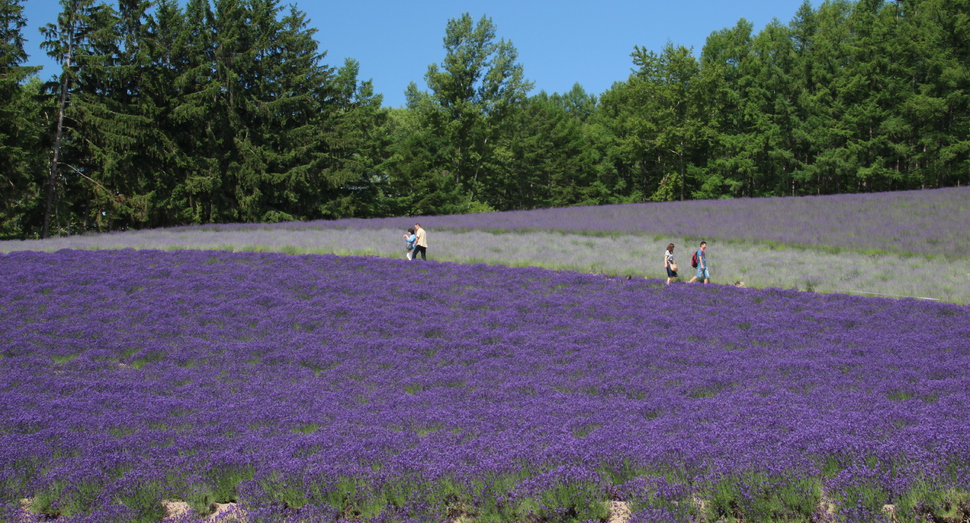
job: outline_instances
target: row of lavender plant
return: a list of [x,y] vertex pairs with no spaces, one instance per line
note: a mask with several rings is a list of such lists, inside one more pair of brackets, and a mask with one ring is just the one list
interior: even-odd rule
[[[238,501],[255,521],[449,521],[463,515],[477,521],[606,521],[604,501],[625,500],[633,510],[632,521],[761,520],[810,521],[824,516],[843,521],[878,521],[887,502],[910,518],[970,515],[970,433],[965,429],[970,395],[970,309],[913,300],[883,300],[716,286],[666,286],[650,281],[497,266],[277,254],[128,251],[15,252],[0,259],[0,517],[15,518],[21,499],[30,498],[32,512],[66,521],[157,521],[163,517],[161,499],[183,499],[203,514],[212,502]],[[829,502],[835,514],[819,514]]]
[[[889,254],[876,256],[852,252],[833,253],[812,249],[789,249],[782,246],[752,245],[710,240],[708,254],[713,281],[723,283],[743,282],[750,287],[796,288],[802,290],[922,298],[970,305],[970,258],[947,261]],[[484,263],[652,278],[666,277],[661,254],[671,242],[676,244],[675,259],[681,262],[683,281],[694,275],[687,262],[697,243],[680,238],[649,238],[633,235],[602,237],[571,234],[532,232],[497,234],[481,231],[457,232],[432,229],[429,256],[435,260],[465,263]],[[400,229],[349,229],[216,231],[166,229],[124,234],[58,238],[39,242],[0,242],[0,252],[7,246],[19,250],[106,249],[216,250],[375,256],[404,259]]]
[[[782,288],[904,297],[918,297],[964,304],[970,303],[970,257],[963,255],[970,236],[966,232],[970,204],[966,187],[949,189],[879,194],[749,200],[679,202],[419,218],[432,231],[432,255],[435,259],[468,263],[478,262],[662,278],[665,272],[656,260],[669,241],[677,244],[684,255],[702,238],[708,240],[714,252],[716,282],[746,282],[746,286]],[[418,218],[396,218],[383,220],[341,220],[330,222],[201,226],[58,238],[38,241],[0,242],[0,252],[31,250],[144,248],[172,250],[207,249],[401,257],[401,232]],[[661,230],[678,230],[684,237],[661,234]],[[494,234],[500,231],[519,231],[514,234]]]
[[[421,218],[425,225],[437,230],[546,231],[587,234],[645,234],[660,237],[729,240],[753,243],[821,248],[837,252],[892,253],[954,259],[970,257],[970,235],[966,232],[970,218],[970,186],[930,190],[788,198],[734,199],[649,203],[547,209]],[[214,225],[200,226],[194,229],[227,231],[260,228],[280,229],[383,228],[403,230],[414,224],[414,217],[379,219],[351,219],[299,223]]]

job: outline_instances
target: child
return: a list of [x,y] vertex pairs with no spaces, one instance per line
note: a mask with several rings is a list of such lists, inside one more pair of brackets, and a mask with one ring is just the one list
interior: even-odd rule
[[409,228],[404,236],[406,243],[406,255],[408,260],[411,260],[414,248],[414,244],[416,240],[415,228]]

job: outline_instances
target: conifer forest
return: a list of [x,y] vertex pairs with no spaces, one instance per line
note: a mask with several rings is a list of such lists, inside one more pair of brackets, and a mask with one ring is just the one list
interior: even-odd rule
[[61,14],[43,27],[43,50],[60,65],[55,74],[42,78],[24,48],[23,0],[0,1],[0,240],[201,224],[429,215],[675,200],[861,193],[970,185],[970,4],[969,0],[827,0],[815,8],[807,1],[788,20],[757,28],[742,18],[735,26],[713,30],[700,50],[669,43],[663,49],[630,48],[631,74],[602,93],[587,93],[579,83],[566,93],[535,92],[513,43],[501,37],[500,21],[458,13],[443,28],[442,61],[427,65],[425,91],[411,83],[404,107],[387,108],[354,59],[333,65],[305,14],[277,0],[60,0]]

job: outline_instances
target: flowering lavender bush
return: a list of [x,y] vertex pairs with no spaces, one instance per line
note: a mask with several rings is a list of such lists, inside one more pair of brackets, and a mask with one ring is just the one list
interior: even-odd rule
[[[944,189],[789,198],[728,199],[561,208],[479,214],[424,217],[420,219],[438,230],[539,231],[603,235],[630,234],[726,240],[819,248],[837,252],[848,251],[909,254],[944,257],[949,259],[970,257],[970,240],[966,225],[970,220],[970,186]],[[217,231],[359,229],[393,229],[402,231],[413,224],[415,217],[379,219],[346,219],[333,221],[291,222],[275,224],[239,224],[184,227],[175,230]]]
[[[750,287],[776,287],[818,291],[926,298],[964,304],[970,303],[970,257],[943,262],[922,257],[891,255],[870,255],[854,252],[833,253],[820,250],[710,240],[709,247],[713,281],[725,283],[744,282]],[[692,276],[687,261],[696,242],[680,238],[656,238],[630,235],[596,236],[534,232],[496,234],[483,231],[455,232],[434,229],[431,233],[431,257],[436,260],[466,263],[484,263],[655,278],[665,276],[661,255],[669,242],[675,243],[683,275]],[[401,232],[395,229],[320,229],[316,230],[262,229],[223,231],[183,228],[64,238],[30,242],[0,242],[0,250],[56,250],[64,248],[105,249],[127,248],[176,250],[189,249],[379,256],[402,259]]]
[[[687,238],[691,244],[702,239],[786,247],[806,247],[834,253],[853,252],[927,257],[950,261],[970,258],[970,235],[966,232],[970,217],[970,186],[930,190],[788,198],[730,199],[576,207],[445,216],[362,219],[264,224],[219,224],[27,242],[0,241],[0,252],[70,248],[128,247],[153,241],[155,246],[192,247],[204,242],[208,247],[235,250],[254,250],[261,245],[287,246],[301,252],[313,252],[315,235],[324,235],[323,244],[330,248],[326,232],[346,229],[358,235],[371,228],[395,231],[394,241],[417,220],[436,231],[547,232],[608,236],[628,235],[653,236],[658,242],[667,238]],[[385,242],[361,241],[342,235],[348,250],[360,249],[356,244],[367,244],[374,254],[384,250]],[[210,237],[204,233],[221,233]]]
[[970,309],[955,305],[716,286],[663,286],[660,282],[526,268],[311,255],[121,250],[11,253],[0,258],[0,516],[16,517],[22,499],[29,499],[32,511],[70,521],[156,521],[163,517],[161,499],[182,499],[204,514],[213,502],[236,501],[257,521],[452,521],[605,521],[606,501],[621,500],[631,506],[633,521],[758,520],[880,520],[888,503],[899,517],[963,517],[970,481],[970,433],[965,429],[970,396]]
[[[455,230],[540,231],[609,235],[624,234],[646,234],[658,237],[729,240],[753,243],[820,248],[833,252],[892,253],[938,257],[950,260],[970,257],[970,235],[966,232],[970,219],[970,186],[947,189],[789,198],[729,199],[562,208],[469,215],[434,217],[434,228]],[[407,227],[408,219],[397,218],[384,220],[340,220],[327,226],[366,227]],[[314,226],[327,222],[312,222]]]
[[[669,242],[675,243],[683,257],[681,265],[701,237],[712,246],[713,280],[722,283],[745,282],[748,287],[778,287],[817,291],[920,298],[970,304],[970,260],[965,223],[970,221],[967,188],[937,190],[800,198],[679,202],[592,207],[420,218],[431,232],[431,256],[437,260],[467,263],[494,263],[629,276],[664,277],[660,254]],[[25,250],[54,251],[62,249],[188,249],[402,257],[401,234],[416,218],[390,218],[303,223],[211,225],[56,238],[46,240],[0,242],[0,253]]]
[[[559,209],[419,218],[431,232],[431,258],[466,263],[488,263],[635,276],[664,277],[660,255],[670,241],[678,246],[683,273],[687,274],[686,260],[700,237],[708,241],[712,250],[713,281],[724,283],[743,282],[749,287],[770,287],[902,297],[918,297],[964,304],[970,303],[970,239],[965,224],[970,222],[969,192],[965,187],[937,190],[800,198],[677,202]],[[401,234],[416,218],[395,218],[301,223],[212,225],[57,238],[47,240],[0,242],[0,251],[127,248],[175,250],[191,249],[377,256],[403,258]]]

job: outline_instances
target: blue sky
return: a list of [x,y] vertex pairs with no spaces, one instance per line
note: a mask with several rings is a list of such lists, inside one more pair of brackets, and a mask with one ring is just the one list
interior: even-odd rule
[[[667,42],[692,48],[698,56],[709,33],[734,25],[743,17],[752,23],[756,33],[774,18],[787,25],[804,0],[748,0],[743,2],[719,0],[620,0],[595,2],[576,0],[412,0],[407,2],[388,0],[341,0],[337,1],[281,0],[283,6],[292,4],[307,15],[321,49],[328,51],[324,63],[339,68],[347,57],[360,62],[360,80],[372,79],[376,92],[384,95],[384,106],[398,107],[404,105],[404,91],[411,80],[425,91],[424,76],[430,64],[441,62],[446,54],[442,46],[447,21],[468,12],[477,21],[484,15],[490,17],[498,35],[516,46],[527,79],[535,83],[534,94],[544,89],[548,93],[569,91],[577,82],[590,94],[600,95],[615,82],[627,79],[633,66],[630,55],[635,45],[659,52]],[[27,0],[23,3],[29,26],[24,30],[30,65],[43,65],[42,79],[56,73],[57,68],[39,47],[42,40],[38,28],[55,21],[61,7],[58,0]],[[816,8],[822,1],[811,0]]]

